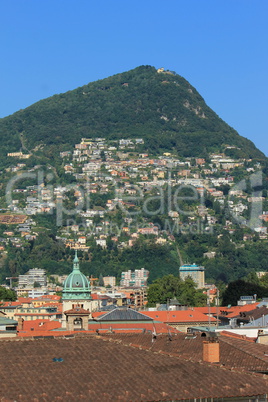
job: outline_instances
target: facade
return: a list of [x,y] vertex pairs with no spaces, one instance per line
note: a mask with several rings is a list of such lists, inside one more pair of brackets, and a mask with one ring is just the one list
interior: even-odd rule
[[129,270],[124,272],[122,272],[121,277],[120,286],[130,287],[135,286],[139,287],[143,287],[147,285],[147,280],[149,275],[149,271],[142,268],[143,269],[133,271]]
[[18,320],[19,319],[21,318],[25,321],[32,321],[37,319],[41,319],[56,320],[61,318],[61,313],[58,309],[57,307],[48,307],[42,306],[44,307],[31,307],[25,308],[21,307],[16,309],[14,313],[14,318]]
[[108,286],[115,287],[116,283],[116,277],[112,276],[105,276],[107,277],[103,277],[103,282],[105,287]]
[[23,275],[19,275],[19,288],[33,286],[35,282],[40,284],[40,286],[46,286],[47,284],[46,273],[44,269],[34,268],[32,269],[30,269],[27,274]]
[[147,303],[147,290],[144,288],[140,288],[138,289],[134,289],[132,293],[130,294],[131,300],[131,304],[133,303],[135,308],[139,308],[137,309],[144,307]]
[[187,277],[191,277],[196,284],[198,289],[199,288],[204,288],[205,284],[205,273],[204,275],[205,268],[201,266],[197,266],[196,264],[189,265],[191,264],[188,264],[180,266],[179,271],[181,280],[185,280]]
[[16,337],[17,333],[16,333],[18,322],[12,319],[6,317],[6,314],[0,311],[0,338],[5,337],[3,338],[10,337]]

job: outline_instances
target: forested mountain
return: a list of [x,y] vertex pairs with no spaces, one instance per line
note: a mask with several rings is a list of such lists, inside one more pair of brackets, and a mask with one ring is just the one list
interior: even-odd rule
[[[248,140],[242,137],[211,110],[197,91],[185,79],[173,72],[148,66],[142,66],[133,70],[91,83],[75,90],[43,100],[0,121],[0,284],[7,277],[16,277],[35,267],[45,268],[48,274],[67,274],[71,268],[74,248],[79,249],[81,268],[85,274],[94,276],[113,275],[119,280],[122,270],[145,268],[150,272],[149,283],[165,275],[177,275],[180,263],[195,263],[205,267],[207,282],[228,282],[247,277],[252,272],[268,272],[267,262],[268,252],[268,159]],[[24,155],[6,155],[21,151]],[[18,224],[17,214],[21,220]]]
[[83,137],[91,138],[104,137],[108,139],[129,138],[143,138],[145,142],[144,148],[157,153],[167,150],[175,151],[179,156],[204,156],[211,152],[223,152],[227,145],[237,147],[238,157],[246,157],[265,158],[262,152],[257,149],[252,142],[242,137],[211,110],[197,91],[182,77],[173,72],[158,70],[150,66],[141,66],[131,70],[105,79],[90,83],[77,89],[42,100],[23,110],[17,112],[10,116],[0,119],[0,151],[3,159],[8,152],[14,152],[22,150],[36,150],[36,145],[43,144],[43,150],[57,146],[57,152],[78,142]]

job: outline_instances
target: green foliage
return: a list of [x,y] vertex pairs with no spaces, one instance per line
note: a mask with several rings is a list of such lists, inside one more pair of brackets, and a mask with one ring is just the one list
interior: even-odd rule
[[201,306],[205,305],[206,301],[206,297],[201,290],[197,290],[195,284],[191,278],[187,278],[183,282],[180,278],[170,274],[163,277],[155,280],[148,288],[148,301],[149,305],[154,305],[158,303],[163,304],[167,303],[171,299],[176,298],[180,304],[194,306]]
[[[182,77],[176,74],[157,73],[156,68],[149,66],[141,66],[135,69],[101,80],[89,84],[71,91],[42,100],[25,109],[0,120],[0,136],[1,164],[5,167],[8,163],[7,153],[20,150],[21,148],[33,150],[38,158],[49,158],[51,164],[55,166],[59,164],[58,155],[60,149],[64,150],[76,143],[83,137],[105,137],[109,139],[117,139],[125,136],[132,138],[142,137],[145,141],[145,148],[156,154],[168,150],[174,150],[183,156],[207,155],[211,151],[219,151],[225,148],[223,144],[233,145],[239,147],[239,157],[257,157],[264,160],[264,155],[248,140],[240,136],[208,107],[198,92]],[[36,146],[42,144],[46,146],[42,150],[36,151]],[[238,151],[228,150],[232,154]],[[101,159],[106,160],[103,153]]]
[[13,290],[7,289],[4,287],[0,286],[0,301],[15,301],[17,297],[15,292]]
[[237,305],[237,302],[240,298],[240,296],[252,296],[256,294],[258,299],[259,298],[268,297],[268,288],[255,283],[251,283],[243,280],[235,280],[237,281],[230,282],[228,286],[224,292],[223,291],[222,300],[222,304],[223,306],[232,305]]
[[149,279],[148,282],[150,283],[157,278],[170,273],[176,274],[178,271],[179,264],[177,256],[172,253],[172,247],[168,246],[161,246],[149,241],[140,240],[135,243],[133,247],[129,248],[118,249],[116,245],[110,244],[109,248],[103,249],[94,242],[90,244],[90,261],[87,261],[84,257],[81,263],[81,269],[85,274],[100,277],[100,273],[104,276],[109,275],[120,278],[122,271],[132,270],[144,268],[150,271]]
[[[220,231],[224,233],[217,237],[217,230],[212,234],[195,235],[191,234],[176,237],[180,250],[186,257],[188,262],[196,262],[197,264],[205,266],[205,272],[206,278],[213,279],[214,282],[222,281],[228,283],[237,279],[241,279],[253,272],[264,271],[265,273],[268,269],[267,264],[268,254],[267,241],[250,242],[246,243],[242,242],[244,230],[238,226],[234,234],[231,235],[225,231]],[[202,255],[208,251],[216,251],[215,258],[208,259]]]

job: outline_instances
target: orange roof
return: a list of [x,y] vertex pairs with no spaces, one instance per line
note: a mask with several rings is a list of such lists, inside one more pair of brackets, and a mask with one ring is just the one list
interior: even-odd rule
[[215,322],[217,320],[213,317],[209,317],[202,313],[198,311],[189,309],[189,310],[164,311],[142,311],[140,312],[152,318],[156,321],[159,321],[167,323],[188,322],[208,322],[209,319],[211,322]]
[[92,318],[96,318],[108,312],[102,311],[100,312],[93,312],[92,314]]
[[19,336],[21,332],[30,331],[50,331],[61,327],[61,323],[58,321],[53,321],[46,319],[35,319],[37,320],[24,321],[23,324],[23,330],[21,331],[19,331]]
[[[206,306],[204,307],[195,307],[195,311],[197,311],[204,314],[211,314],[216,315],[217,313],[217,307],[214,306],[210,307]],[[219,314],[220,312],[221,309],[225,309],[225,307],[220,307],[219,305],[218,310]]]
[[92,300],[96,300],[100,299],[100,295],[96,294],[97,293],[93,293],[91,294]]
[[21,303],[30,303],[28,304],[32,303],[32,301],[33,299],[29,297],[18,297],[17,301],[19,301]]
[[44,295],[37,297],[33,299],[30,299],[36,301],[40,300],[44,300],[45,298],[45,300],[58,301],[61,299],[61,296],[57,295]]
[[[178,333],[181,332],[172,327],[166,324],[162,323],[138,323],[132,322],[112,323],[103,323],[95,321],[90,321],[86,332],[95,333],[98,331],[102,333],[112,331],[116,333],[140,333],[145,330],[154,333],[159,334]],[[21,337],[46,336],[63,336],[67,334],[73,334],[80,331],[69,331],[60,329],[62,324],[58,321],[52,321],[45,319],[35,319],[37,320],[24,321],[23,325],[23,329],[18,331],[18,336]]]
[[1,302],[0,307],[0,309],[5,307],[13,307],[20,306],[21,304],[20,302],[16,301],[10,302],[12,301],[4,301],[6,302]]
[[245,312],[250,311],[255,309],[259,303],[260,302],[255,302],[257,303],[242,305],[244,306],[233,306],[229,308],[220,307],[220,311],[225,311],[228,313],[227,316],[228,318],[232,318],[237,316],[241,312]]
[[245,335],[243,335],[235,333],[225,330],[223,331],[221,331],[220,335],[221,335],[238,339],[241,339],[246,340],[250,342],[254,342],[254,343],[256,342],[256,338],[252,338],[248,337]]

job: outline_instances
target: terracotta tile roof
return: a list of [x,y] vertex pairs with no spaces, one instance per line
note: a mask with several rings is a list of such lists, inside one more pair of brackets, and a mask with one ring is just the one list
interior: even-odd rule
[[41,301],[45,300],[52,301],[60,301],[61,297],[62,296],[54,295],[43,295],[32,299],[33,301],[37,301],[41,300]]
[[107,312],[101,311],[97,312],[92,312],[92,317],[95,318],[96,318],[106,313]]
[[252,310],[255,308],[256,308],[259,303],[257,301],[256,303],[244,305],[245,306],[233,306],[229,308],[221,307],[219,308],[220,312],[220,315],[222,315],[221,312],[223,311],[227,313],[228,314],[223,314],[225,315],[229,318],[233,318],[240,314],[240,312],[244,312]]
[[[204,314],[198,311],[189,309],[189,310],[164,311],[142,311],[142,313],[152,318],[156,321],[166,322],[170,323],[174,323],[191,322],[208,322],[209,318]],[[217,321],[214,317],[210,317],[210,321],[212,322],[216,322]]]
[[33,300],[32,298],[28,297],[18,297],[18,300],[17,301],[21,303],[26,303],[31,304]]
[[20,336],[24,333],[29,332],[31,333],[27,335],[33,336],[33,330],[34,332],[39,331],[40,332],[55,330],[53,329],[61,328],[61,323],[58,321],[53,321],[46,319],[35,319],[37,320],[24,321],[23,324],[23,329],[18,331],[18,335]]
[[244,321],[250,321],[251,319],[255,320],[264,316],[264,317],[268,315],[268,308],[265,306],[261,306],[263,307],[258,307],[253,309],[241,312],[235,316],[235,317]]
[[222,309],[226,307],[218,307],[212,306],[210,307],[206,306],[204,307],[195,307],[194,310],[204,314],[211,314],[216,315],[217,313],[217,308],[219,312],[221,308]]
[[223,330],[225,331],[221,331],[221,335],[228,336],[226,337],[231,337],[233,338],[246,340],[251,342],[255,342],[256,341],[256,337],[252,338],[253,337],[249,337],[245,335],[243,335],[228,331],[229,330]]
[[3,307],[1,308],[12,307],[16,307],[21,305],[21,303],[17,301],[15,302],[5,301],[7,302],[1,302],[0,300],[0,308]]
[[[257,344],[246,340],[233,338],[224,336],[219,336],[220,350],[220,365],[245,371],[252,371],[268,373],[268,345]],[[207,339],[198,334],[194,337],[187,334],[178,333],[170,337],[171,336],[161,335],[157,336],[155,342],[152,343],[152,338],[149,334],[131,335],[132,334],[126,335],[122,334],[110,335],[123,341],[124,342],[129,342],[153,351],[160,351],[185,358],[193,361],[200,362],[203,358],[203,340]]]
[[92,300],[96,300],[100,299],[100,296],[99,295],[95,293],[91,293]]
[[0,361],[0,374],[1,380],[0,399],[6,401],[20,400],[20,402],[65,400],[70,401],[148,401],[181,400],[199,398],[236,398],[268,394],[268,380],[260,375],[239,372],[201,362],[194,362],[158,351],[147,350],[130,344],[124,344],[120,339],[102,336],[76,336],[73,338],[39,339],[31,341],[25,340],[12,340],[0,341],[0,355],[9,357]]

